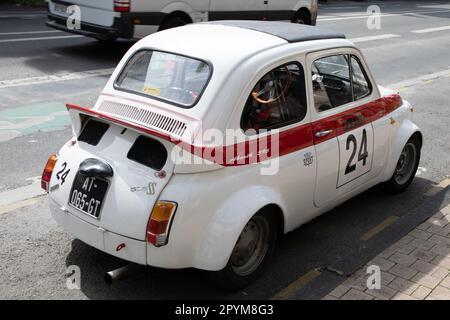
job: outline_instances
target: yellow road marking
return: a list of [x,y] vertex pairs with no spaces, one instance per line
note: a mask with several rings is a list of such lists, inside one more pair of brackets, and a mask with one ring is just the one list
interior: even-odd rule
[[391,216],[390,216],[382,222],[365,233],[360,237],[360,240],[365,241],[369,240],[371,238],[392,224],[398,219],[398,216],[393,215]]
[[288,298],[294,294],[297,291],[311,282],[321,274],[321,272],[316,269],[312,269],[285,288],[274,295],[271,299],[272,300],[283,300]]
[[424,194],[425,196],[429,197],[433,196],[445,188],[450,185],[450,177],[448,177],[440,182],[440,183],[434,186]]
[[0,215],[6,213],[22,208],[30,206],[38,202],[37,201],[35,198],[31,198],[33,199],[29,199],[17,202],[13,204],[2,206],[0,208]]

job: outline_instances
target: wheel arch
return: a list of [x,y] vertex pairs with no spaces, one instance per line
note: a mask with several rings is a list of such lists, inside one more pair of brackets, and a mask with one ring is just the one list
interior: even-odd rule
[[235,244],[241,232],[250,219],[255,215],[266,210],[272,212],[278,222],[278,226],[277,231],[279,236],[285,232],[285,212],[281,195],[276,190],[266,187],[258,187],[254,186],[237,192],[218,208],[205,231],[205,235],[195,254],[194,265],[199,268],[214,271],[222,270],[228,262]]
[[416,137],[419,141],[421,149],[423,142],[423,135],[419,127],[415,124],[409,119],[403,120],[400,126],[396,131],[396,135],[391,141],[391,150],[383,181],[387,181],[392,177],[400,155],[405,145],[411,138]]

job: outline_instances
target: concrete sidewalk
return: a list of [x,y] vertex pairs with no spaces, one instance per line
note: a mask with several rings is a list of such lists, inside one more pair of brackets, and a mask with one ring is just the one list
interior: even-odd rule
[[[439,211],[396,243],[384,251],[323,298],[325,300],[438,300],[450,300],[450,204]],[[372,265],[379,266],[381,270],[381,289],[368,289],[367,280],[372,275],[367,273],[368,267]]]

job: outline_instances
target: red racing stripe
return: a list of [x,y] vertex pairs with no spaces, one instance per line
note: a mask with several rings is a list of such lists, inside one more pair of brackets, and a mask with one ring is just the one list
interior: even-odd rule
[[[75,109],[87,114],[158,137],[178,145],[188,152],[201,158],[225,166],[238,166],[258,163],[265,160],[286,155],[336,137],[344,133],[370,123],[387,115],[402,105],[402,98],[397,94],[391,94],[371,102],[322,119],[309,124],[305,124],[263,137],[225,146],[214,147],[193,145],[175,140],[171,136],[128,121],[120,120],[94,110],[73,105],[67,104],[67,109]],[[328,135],[318,138],[314,133],[331,130]]]

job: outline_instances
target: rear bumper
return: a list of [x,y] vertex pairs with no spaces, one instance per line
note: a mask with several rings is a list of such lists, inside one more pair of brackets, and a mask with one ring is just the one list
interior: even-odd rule
[[133,24],[131,22],[131,17],[124,15],[123,17],[114,19],[114,23],[111,27],[107,27],[83,22],[82,21],[80,25],[81,29],[71,29],[67,28],[66,22],[66,18],[49,13],[48,18],[46,25],[55,29],[71,33],[78,34],[86,36],[95,38],[101,40],[106,40],[118,38],[133,38],[134,28]]
[[[53,200],[49,197],[49,206],[53,217],[59,225],[78,239],[95,248],[124,260],[143,265],[147,265],[147,243],[144,241],[135,240],[100,228],[72,215],[69,211],[62,208]],[[122,244],[126,245],[121,250],[117,250]]]

